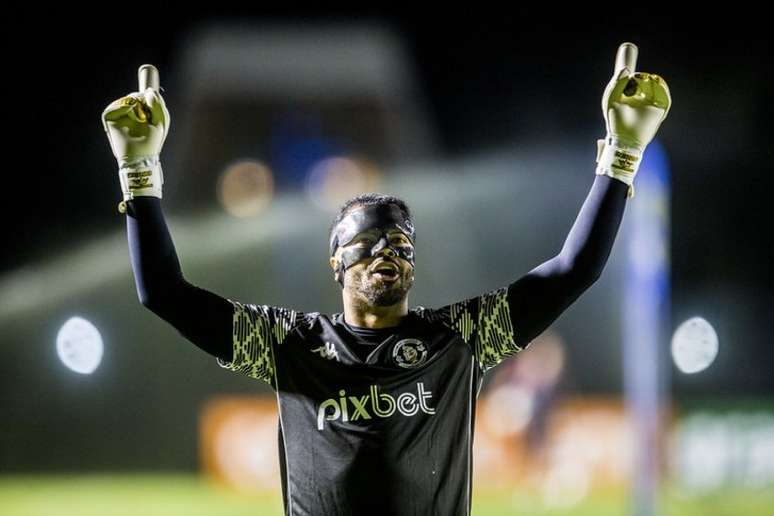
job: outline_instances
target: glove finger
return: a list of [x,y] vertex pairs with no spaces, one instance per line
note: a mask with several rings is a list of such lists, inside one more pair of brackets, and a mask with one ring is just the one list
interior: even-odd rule
[[151,88],[158,92],[160,85],[159,72],[155,66],[148,64],[141,65],[138,70],[138,75],[139,91],[144,92],[149,88]]
[[114,123],[127,120],[133,123],[147,123],[147,119],[150,113],[144,102],[144,98],[137,92],[133,92],[111,103],[103,112],[103,125],[107,128],[107,123]]
[[115,121],[125,116],[133,110],[133,106],[129,105],[121,104],[116,104],[117,101],[108,106],[103,112],[102,116],[103,120],[108,121]]
[[628,69],[628,74],[635,74],[638,55],[638,47],[632,43],[626,42],[620,45],[617,51],[615,63],[614,77],[619,79],[624,69]]
[[151,124],[156,125],[160,124],[164,126],[166,132],[169,126],[170,117],[163,98],[157,91],[152,88],[147,88],[144,93],[144,101],[149,110],[150,114]]
[[671,107],[671,95],[666,81],[660,76],[656,74],[646,73],[645,76],[650,88],[649,92],[653,105],[665,110],[664,118]]
[[646,106],[651,106],[666,111],[668,108],[671,100],[666,82],[662,78],[655,74],[638,72],[632,76],[625,78],[620,81],[624,86],[621,91],[613,91],[619,95],[611,100],[628,104],[635,107]]
[[632,43],[626,42],[620,45],[617,51],[616,56],[613,75],[606,87],[602,97],[602,107],[603,115],[607,120],[607,114],[611,104],[621,98],[621,94],[628,84],[628,76],[635,73],[636,65],[638,54],[638,47]]
[[115,121],[125,116],[130,116],[134,119],[138,119],[132,114],[136,115],[136,110],[143,108],[137,104],[142,102],[142,97],[135,92],[134,92],[118,99],[117,99],[107,106],[103,112],[103,121]]

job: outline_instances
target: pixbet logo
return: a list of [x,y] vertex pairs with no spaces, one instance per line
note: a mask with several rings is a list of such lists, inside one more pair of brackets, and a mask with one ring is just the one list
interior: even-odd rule
[[[338,399],[330,398],[323,401],[319,406],[317,413],[317,430],[324,430],[325,421],[336,420],[340,418],[344,422],[360,420],[370,420],[374,416],[385,418],[392,416],[396,410],[405,416],[413,416],[420,410],[427,414],[434,415],[436,410],[429,406],[427,400],[432,397],[432,392],[425,390],[423,382],[417,382],[417,394],[410,392],[402,393],[395,398],[388,393],[379,393],[377,385],[370,385],[370,393],[362,396],[347,396],[345,390],[340,390]],[[371,412],[368,411],[369,399]],[[350,417],[350,406],[352,411]]]

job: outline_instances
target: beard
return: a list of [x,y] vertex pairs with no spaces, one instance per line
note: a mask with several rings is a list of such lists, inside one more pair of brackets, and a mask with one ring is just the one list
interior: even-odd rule
[[355,290],[363,302],[371,306],[391,306],[400,303],[406,297],[414,282],[414,271],[410,267],[407,271],[400,273],[400,277],[394,281],[384,281],[372,275],[366,270],[351,273],[348,283],[347,288]]

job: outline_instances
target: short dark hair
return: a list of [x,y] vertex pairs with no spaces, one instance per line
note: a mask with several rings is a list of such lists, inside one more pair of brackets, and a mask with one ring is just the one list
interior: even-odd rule
[[[405,218],[413,223],[412,214],[407,204],[401,199],[394,196],[378,193],[365,193],[352,198],[346,201],[340,208],[329,229],[329,241],[335,228],[348,213],[358,207],[376,205],[384,205],[395,204],[400,210]],[[416,240],[416,230],[415,228],[414,240]]]

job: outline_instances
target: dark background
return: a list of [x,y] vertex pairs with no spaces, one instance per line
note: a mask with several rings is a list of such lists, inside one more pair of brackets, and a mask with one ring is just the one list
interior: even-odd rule
[[[467,13],[451,8],[433,13],[404,15],[370,10],[293,12],[254,8],[229,11],[228,15],[209,12],[158,12],[157,7],[112,7],[101,11],[71,8],[63,13],[42,9],[33,16],[17,14],[4,37],[7,56],[5,77],[6,135],[6,190],[1,212],[10,234],[0,258],[0,273],[10,271],[124,224],[114,211],[120,192],[114,164],[98,118],[106,103],[134,88],[137,66],[150,61],[162,70],[172,67],[184,34],[216,18],[249,24],[366,21],[383,23],[402,34],[432,120],[440,136],[443,154],[451,157],[519,142],[588,138],[590,146],[605,133],[598,100],[604,86],[597,78],[611,68],[618,44],[628,40],[640,46],[638,70],[658,73],[669,82],[674,105],[658,136],[670,156],[672,175],[672,265],[673,319],[678,322],[699,311],[709,319],[732,308],[740,316],[718,331],[722,345],[733,345],[738,374],[728,392],[747,396],[774,393],[772,322],[774,297],[770,271],[774,246],[771,239],[772,145],[769,131],[772,110],[771,35],[763,17],[753,12],[710,14],[644,14],[634,9],[616,19],[592,6],[573,12],[557,7]],[[691,379],[682,379],[684,390],[691,392]],[[588,164],[579,164],[579,173],[588,173]]]

